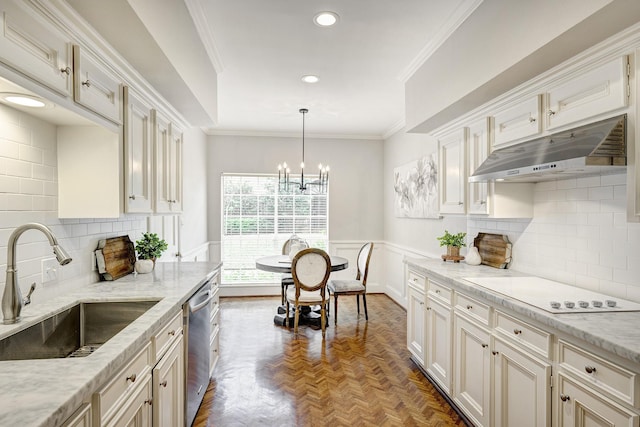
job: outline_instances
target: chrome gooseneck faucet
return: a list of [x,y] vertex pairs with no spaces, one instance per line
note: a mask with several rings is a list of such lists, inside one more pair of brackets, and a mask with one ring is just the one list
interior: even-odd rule
[[[6,279],[2,301],[3,323],[10,324],[18,322],[20,318],[20,312],[25,303],[22,296],[18,282],[16,263],[16,251],[18,238],[26,231],[31,229],[40,230],[48,239],[58,262],[63,266],[69,263],[73,260],[64,249],[58,245],[58,241],[49,228],[43,224],[35,223],[27,223],[16,228],[9,237],[7,252],[7,258]],[[29,297],[33,291],[34,286],[32,286]]]

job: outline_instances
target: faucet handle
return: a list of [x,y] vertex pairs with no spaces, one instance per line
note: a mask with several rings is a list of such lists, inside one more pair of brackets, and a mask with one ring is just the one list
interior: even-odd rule
[[23,301],[23,305],[27,305],[31,303],[31,296],[34,291],[35,291],[36,287],[36,282],[33,282],[31,286],[29,291]]

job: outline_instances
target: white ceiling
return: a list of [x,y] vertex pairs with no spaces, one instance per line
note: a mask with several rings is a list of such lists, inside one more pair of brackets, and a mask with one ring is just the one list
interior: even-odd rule
[[[185,0],[195,21],[202,17],[193,13],[199,9],[203,12],[210,36],[200,33],[205,43],[215,47],[218,62],[218,124],[211,129],[214,133],[286,134],[300,132],[301,124],[300,107],[309,108],[305,127],[309,135],[348,137],[381,138],[404,124],[404,82],[411,72],[480,2],[467,0],[332,0],[312,1],[290,0]],[[336,12],[340,18],[338,24],[329,28],[318,27],[311,21],[315,14],[326,10]],[[306,74],[317,74],[321,80],[314,84],[303,83],[300,78]]]
[[[193,124],[210,133],[273,135],[299,135],[301,130],[300,108],[308,108],[306,132],[311,136],[381,139],[404,125],[404,82],[483,0],[183,0],[184,3],[171,0],[65,0],[86,20],[171,103]],[[329,28],[317,27],[312,20],[315,14],[326,10],[336,12],[340,18],[338,24]],[[300,78],[306,74],[318,74],[320,81],[314,84],[303,83]],[[218,98],[214,108],[207,105],[207,97]],[[213,74],[217,73],[217,87]]]

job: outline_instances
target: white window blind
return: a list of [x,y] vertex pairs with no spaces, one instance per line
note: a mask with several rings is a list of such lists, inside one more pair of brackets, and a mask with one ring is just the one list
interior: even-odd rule
[[277,176],[222,174],[222,243],[221,248],[223,267],[222,283],[226,285],[273,283],[280,281],[280,275],[255,269],[255,261],[258,257],[280,254],[284,243],[293,233],[307,241],[310,246],[326,249],[328,245],[328,192],[324,194],[301,194],[291,186],[286,192],[279,188]]

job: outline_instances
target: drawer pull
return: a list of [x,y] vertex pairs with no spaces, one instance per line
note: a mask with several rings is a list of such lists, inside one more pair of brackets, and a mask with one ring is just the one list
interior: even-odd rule
[[168,332],[168,335],[175,336],[176,331],[174,330],[172,330]]
[[465,307],[469,310],[470,310],[474,307],[472,305],[468,305]]
[[134,383],[136,379],[136,374],[132,374],[131,376],[126,377],[127,382],[128,381],[132,381],[130,382]]
[[81,83],[82,85],[87,87],[87,88],[91,87],[91,83],[90,80],[87,80]]
[[560,397],[561,401],[565,402],[570,401],[570,396],[563,394],[561,394]]
[[590,374],[595,373],[596,371],[596,367],[590,366],[585,366],[585,371]]
[[483,344],[485,343],[481,344],[482,348],[487,348],[488,346],[488,344]]
[[417,282],[417,278],[413,278],[413,281],[416,282]]
[[430,311],[431,309],[431,307],[426,307],[426,310]]
[[522,334],[522,330],[516,329],[514,329],[513,332],[515,335],[519,335]]
[[161,383],[159,385],[166,388],[168,383],[167,384],[167,380],[166,380]]
[[152,399],[148,399],[144,401],[144,403],[150,405],[151,407],[152,403]]
[[529,117],[529,122],[532,123],[536,122],[536,118],[532,117]]
[[496,356],[500,353],[497,351],[492,351],[492,353],[495,357]]
[[60,71],[62,73],[69,75],[71,74],[71,68],[69,67],[65,67],[67,68],[61,68]]
[[550,109],[547,112],[548,116],[550,117],[556,114],[556,112]]
[[442,292],[440,290],[436,289],[435,292],[436,294],[440,294]]

